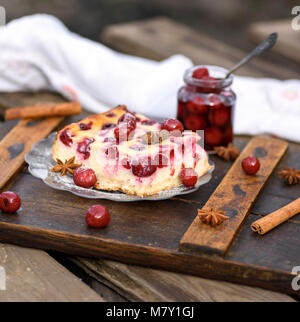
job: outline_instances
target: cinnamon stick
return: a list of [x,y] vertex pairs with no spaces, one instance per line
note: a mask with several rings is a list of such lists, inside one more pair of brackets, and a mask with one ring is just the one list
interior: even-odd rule
[[58,103],[60,104],[52,103],[48,103],[40,104],[33,106],[28,106],[17,108],[11,108],[6,110],[4,116],[5,120],[19,119],[32,118],[39,118],[57,116],[63,116],[81,114],[81,106],[79,102],[67,102],[65,103]]
[[251,224],[251,229],[261,235],[263,235],[295,215],[300,212],[300,198],[299,198],[294,201],[283,207],[260,219],[256,221]]

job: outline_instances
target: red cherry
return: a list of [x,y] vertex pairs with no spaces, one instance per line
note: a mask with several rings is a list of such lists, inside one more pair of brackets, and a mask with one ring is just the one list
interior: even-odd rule
[[60,134],[59,137],[63,144],[69,147],[70,147],[73,142],[71,138],[69,133],[69,129],[67,129],[63,130]]
[[195,70],[194,71],[192,75],[193,78],[201,79],[202,78],[205,76],[209,76],[209,73],[207,68],[205,67],[200,67]]
[[184,123],[186,129],[195,131],[197,130],[201,130],[205,129],[206,125],[206,118],[202,116],[193,114],[190,114],[185,118]]
[[8,191],[4,192],[3,191],[0,195],[0,208],[3,212],[10,213],[14,213],[20,208],[21,204],[21,200],[19,196],[19,195],[14,192]]
[[184,105],[184,103],[180,102],[178,102],[177,113],[177,117],[178,119],[182,119],[184,116],[184,108],[185,110]]
[[73,178],[74,183],[78,186],[85,188],[90,188],[90,187],[94,186],[97,181],[97,178],[95,173],[92,169],[81,167],[79,167],[74,171]]
[[105,116],[110,118],[115,117],[116,117],[116,114],[112,112],[109,112],[105,114]]
[[209,121],[211,125],[220,127],[224,126],[228,122],[230,118],[230,114],[228,108],[224,107],[223,108],[213,109],[210,110],[209,117]]
[[211,146],[217,146],[221,143],[223,138],[222,133],[218,128],[214,127],[209,127],[204,130],[204,135],[205,145]]
[[204,76],[203,75],[202,80],[209,81],[216,81],[217,79],[211,76]]
[[90,123],[79,123],[79,126],[80,130],[84,131],[87,130],[91,129],[93,122],[88,122]]
[[128,158],[123,158],[121,161],[122,166],[127,169],[131,169],[131,164]]
[[201,91],[205,93],[209,93],[215,90],[217,83],[217,79],[213,77],[209,76],[204,76],[203,78],[202,76],[203,86],[201,87]]
[[114,128],[116,127],[116,124],[108,122],[106,124],[105,122],[102,126],[101,130],[104,130]]
[[149,126],[151,126],[157,123],[157,121],[148,119],[145,119],[141,121],[141,124]]
[[188,187],[194,186],[196,184],[198,177],[196,171],[192,168],[185,168],[181,170],[180,174],[180,178],[183,184]]
[[179,120],[173,119],[165,119],[161,125],[161,129],[164,129],[170,132],[173,131],[177,130],[181,132],[183,132],[184,128],[182,124]]
[[213,94],[211,95],[210,95],[208,99],[210,107],[215,109],[216,108],[220,108],[222,106],[222,102],[218,95],[214,94]]
[[157,168],[150,156],[142,156],[144,157],[137,158],[132,160],[131,165],[133,174],[138,177],[148,177],[152,175],[156,170]]
[[162,153],[160,153],[155,156],[153,161],[154,165],[155,165],[159,168],[167,167],[168,163],[168,158]]
[[125,141],[130,140],[131,136],[132,138],[133,130],[136,128],[134,127],[133,129],[132,123],[130,126],[130,123],[122,123],[117,127],[115,128],[114,132],[115,138],[116,136],[117,141]]
[[206,105],[205,106],[205,101],[204,97],[200,96],[194,96],[189,102],[188,101],[186,105],[189,112],[194,113],[206,114],[208,109]]
[[84,138],[83,141],[79,142],[77,146],[77,152],[78,152],[84,155],[83,156],[84,160],[88,159],[90,155],[90,144],[94,142],[96,140],[93,138]]
[[108,209],[104,206],[100,205],[94,205],[90,207],[89,207],[86,213],[86,221],[89,226],[95,228],[102,228],[106,227],[109,223],[110,221],[110,217]]
[[223,140],[224,144],[228,145],[229,142],[230,144],[233,140],[233,131],[232,126],[230,123],[225,129],[223,137]]
[[136,116],[132,113],[130,112],[126,112],[128,113],[124,113],[120,118],[119,117],[118,124],[123,123],[129,123],[131,122],[135,124],[137,120]]
[[242,167],[246,174],[253,175],[257,173],[260,167],[260,163],[258,159],[254,156],[249,156],[242,160]]

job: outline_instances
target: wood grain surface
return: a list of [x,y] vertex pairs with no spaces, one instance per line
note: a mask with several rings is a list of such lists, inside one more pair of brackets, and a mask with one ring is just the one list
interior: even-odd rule
[[[294,30],[291,25],[292,19],[296,16],[291,16],[290,19],[265,22],[257,22],[250,25],[247,31],[250,39],[255,43],[259,43],[264,39],[271,33],[275,31],[279,33],[279,36],[276,44],[272,50],[277,53],[300,64],[300,35],[299,30]],[[297,77],[299,79],[299,72]]]
[[[116,24],[105,28],[101,35],[101,39],[107,44],[123,52],[156,60],[160,60],[175,54],[183,54],[190,58],[196,64],[204,64],[221,66],[226,68],[230,68],[236,64],[239,60],[246,56],[247,53],[210,37],[198,30],[193,29],[187,26],[165,17],[158,17],[136,22],[128,23]],[[299,72],[281,65],[275,65],[270,62],[259,57],[254,59],[238,70],[236,75],[259,77],[274,77],[282,79],[293,78],[299,78]]]
[[22,120],[0,141],[0,188],[2,188],[17,171],[21,168],[24,163],[24,156],[31,148],[33,144],[45,137],[62,121],[62,117],[54,117],[50,118],[37,120],[30,119]]
[[[24,164],[24,156],[31,148],[33,144],[48,135],[63,119],[63,117],[50,117],[52,118],[40,119],[30,119],[22,120],[17,123],[14,121],[5,122],[1,128],[2,134],[7,133],[2,139],[0,143],[0,187],[2,188],[19,170]],[[13,106],[22,106],[21,104],[27,105],[26,103],[33,105],[48,100],[52,97],[52,102],[61,102],[62,98],[57,95],[51,95],[45,93],[40,95],[38,95],[33,98],[34,95],[27,93],[19,93],[14,95],[2,94],[0,100],[0,108],[4,111]]]
[[66,269],[58,263],[46,253],[42,251],[10,245],[0,244],[0,266],[5,269],[6,281],[6,290],[0,290],[0,302],[35,302],[39,301],[48,302],[75,302],[79,301],[84,302],[100,302],[105,301],[99,295]]
[[132,265],[128,265],[114,261],[104,260],[97,260],[81,258],[72,259],[89,274],[96,279],[114,289],[120,293],[126,298],[131,301],[153,301],[157,302],[176,301],[180,301],[189,302],[193,301],[206,302],[218,302],[235,301],[239,302],[243,301],[248,302],[291,302],[296,301],[287,295],[252,287],[244,286],[226,282],[211,280],[183,274],[179,274]]
[[[224,256],[233,240],[237,232],[244,221],[258,195],[274,169],[287,149],[288,143],[281,140],[262,137],[253,137],[241,153],[202,209],[211,210],[209,209],[225,211],[229,219],[220,225],[215,227],[202,223],[197,216],[180,241],[180,250],[185,251],[192,251],[212,253]],[[251,155],[255,155],[259,159],[261,166],[258,173],[252,176],[245,174],[241,167],[241,163],[244,158]]]

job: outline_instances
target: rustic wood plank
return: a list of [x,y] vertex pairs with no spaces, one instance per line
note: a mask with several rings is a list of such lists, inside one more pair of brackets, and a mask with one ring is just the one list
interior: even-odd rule
[[[184,251],[201,251],[209,253],[214,253],[223,256],[225,255],[236,234],[246,217],[251,207],[270,175],[288,147],[288,143],[281,140],[262,137],[254,137],[247,145],[225,176],[202,209],[224,210],[230,219],[216,227],[212,227],[201,222],[197,216],[192,224],[186,232],[180,242],[179,248]],[[241,160],[250,155],[255,155],[260,159],[261,167],[257,175],[253,176],[246,175],[241,168]]]
[[[298,265],[300,258],[298,247],[299,243],[300,224],[288,223],[267,235],[267,243],[262,242],[249,228],[250,222],[238,236],[238,243],[234,252],[229,252],[225,259],[178,252],[177,248],[181,237],[194,218],[199,205],[176,200],[170,200],[155,202],[117,203],[106,200],[100,200],[102,204],[110,210],[112,220],[109,226],[104,229],[91,229],[85,224],[84,217],[87,208],[95,203],[95,201],[78,197],[67,192],[55,190],[48,187],[40,180],[21,172],[17,179],[8,185],[7,189],[15,191],[22,196],[22,212],[15,215],[0,214],[0,240],[30,247],[55,250],[66,253],[88,257],[107,258],[118,261],[179,272],[251,285],[288,293],[295,293],[291,288],[291,281],[293,277],[291,273],[292,267]],[[271,247],[273,253],[272,257],[263,255],[269,252]],[[251,221],[257,219],[250,216]],[[249,252],[249,248],[257,251]],[[144,224],[147,217],[147,225]]]
[[238,285],[226,282],[205,279],[197,277],[145,268],[106,260],[91,260],[83,258],[72,259],[96,279],[115,289],[128,299],[132,301],[155,301],[159,302],[170,301],[183,301],[188,302],[195,301],[206,302],[243,301],[268,302],[295,302],[292,298],[286,295],[257,288]]
[[279,33],[279,36],[276,44],[273,49],[273,51],[289,59],[291,59],[300,64],[300,35],[299,31],[292,29],[291,24],[292,16],[291,19],[284,20],[280,20],[265,22],[260,22],[254,23],[250,25],[247,31],[249,37],[254,43],[258,43],[262,41],[269,34],[275,31]]
[[[46,136],[63,120],[63,117],[53,117],[51,118],[36,120],[22,120],[17,123],[13,121],[6,122],[1,127],[1,136],[7,131],[9,131],[5,137],[0,141],[0,187],[3,187],[11,178],[14,174],[20,170],[24,163],[24,156],[31,148],[32,144],[33,144]],[[18,93],[1,93],[0,98],[0,107],[2,111],[13,106],[34,105],[39,102],[39,103],[52,101],[53,102],[62,102],[63,100],[61,96],[51,93],[44,92],[34,95],[31,93],[26,93],[20,92]]]
[[[107,44],[123,52],[152,59],[160,60],[175,54],[183,54],[192,59],[195,64],[205,64],[218,65],[229,68],[246,55],[246,53],[233,47],[211,38],[204,34],[191,28],[164,17],[160,17],[147,20],[129,23],[119,24],[106,27],[101,35],[101,39]],[[237,75],[260,77],[276,77],[282,79],[299,77],[298,72],[282,66],[275,65],[260,57],[255,59],[237,71]]]
[[75,302],[79,301],[86,302],[101,302],[105,300],[86,285],[47,254],[42,251],[32,249],[28,249],[16,246],[0,244],[0,266],[4,268],[6,273],[6,290],[0,290],[0,302],[10,302],[21,301],[30,302],[43,301],[50,302],[54,301],[63,302]]
[[20,121],[0,142],[0,187],[2,188],[11,178],[24,164],[24,156],[31,148],[33,144],[46,136],[62,121],[63,117],[53,117],[51,118],[36,120],[29,119]]

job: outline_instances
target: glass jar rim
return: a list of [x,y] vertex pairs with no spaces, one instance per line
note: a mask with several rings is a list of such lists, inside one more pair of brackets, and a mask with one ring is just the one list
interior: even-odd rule
[[[217,87],[219,88],[223,88],[227,87],[231,85],[233,81],[233,77],[232,73],[228,78],[225,78],[226,73],[227,75],[228,70],[222,67],[213,65],[196,65],[186,70],[184,74],[184,80],[187,84],[202,87],[213,88]],[[218,79],[198,79],[193,77],[193,72],[197,69],[202,67],[204,67],[209,70],[210,76],[217,78]]]

